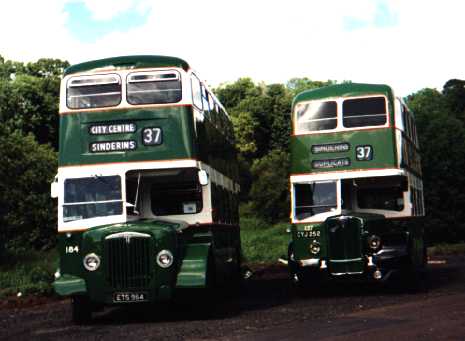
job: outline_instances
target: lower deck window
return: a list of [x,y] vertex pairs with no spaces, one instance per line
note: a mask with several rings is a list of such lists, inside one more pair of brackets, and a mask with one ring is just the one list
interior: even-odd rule
[[202,196],[202,188],[198,182],[191,182],[167,183],[161,183],[153,184],[151,188],[151,207],[153,214],[160,216],[187,214],[193,214],[198,213],[203,209]]
[[364,209],[375,209],[395,211],[402,211],[404,208],[403,191],[399,188],[371,188],[367,189],[359,189],[357,193],[357,199],[359,208]]
[[63,216],[64,222],[86,219],[90,218],[117,215],[122,215],[121,177],[119,176],[96,176],[93,177],[66,179],[64,183],[64,193]]
[[331,211],[337,209],[337,189],[335,180],[328,182],[320,182],[300,184],[294,184],[295,212],[295,216],[297,220],[302,220],[317,214]]

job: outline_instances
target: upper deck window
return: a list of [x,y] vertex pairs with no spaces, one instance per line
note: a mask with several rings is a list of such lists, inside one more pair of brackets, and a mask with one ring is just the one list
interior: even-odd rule
[[296,114],[296,133],[302,133],[311,131],[315,131],[335,129],[337,126],[337,105],[336,101],[312,101],[314,102],[302,103],[297,105],[295,110]]
[[130,73],[127,78],[127,101],[131,104],[162,104],[179,102],[182,97],[181,81],[179,73],[173,70],[168,71],[144,72]]
[[386,101],[384,97],[368,97],[366,98],[357,98],[344,100],[343,105],[343,125],[347,128],[372,126],[381,126],[386,124],[387,120],[386,105]]
[[119,76],[115,74],[111,74],[107,75],[100,75],[80,76],[69,78],[67,85],[67,106],[72,109],[78,109],[97,108],[115,106],[121,102],[121,80]]

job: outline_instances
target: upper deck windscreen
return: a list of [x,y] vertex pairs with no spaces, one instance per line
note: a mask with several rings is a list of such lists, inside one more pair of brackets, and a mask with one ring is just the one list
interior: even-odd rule
[[342,111],[343,115],[343,126],[348,128],[372,126],[378,126],[386,124],[387,120],[386,105],[386,101],[384,97],[367,97],[365,98],[361,98],[347,99],[343,101]]
[[301,132],[325,130],[335,129],[337,126],[337,105],[336,101],[314,101],[297,105],[296,110],[296,131]]
[[339,131],[352,130],[355,128],[385,126],[388,121],[387,98],[383,96],[370,96],[368,97],[339,98],[328,100],[313,100],[297,103],[294,110],[294,123],[295,134],[303,134],[311,132],[315,132],[335,130]]
[[121,79],[119,75],[115,74],[108,74],[106,75],[99,75],[79,76],[70,78],[67,83],[67,94],[66,99],[67,107],[73,109],[81,109],[105,107],[117,106],[121,101],[121,95],[122,91],[121,84]]
[[140,72],[132,73],[127,76],[127,100],[129,104],[162,104],[179,102],[182,98],[181,81],[179,73],[173,70],[173,71]]

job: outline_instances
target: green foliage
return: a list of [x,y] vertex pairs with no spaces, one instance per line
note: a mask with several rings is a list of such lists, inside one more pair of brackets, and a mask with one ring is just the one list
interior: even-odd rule
[[294,97],[301,92],[307,90],[314,89],[334,84],[337,82],[329,80],[325,81],[314,81],[305,77],[303,78],[293,78],[287,82],[286,86],[291,92],[293,97]]
[[45,252],[37,252],[33,251],[28,253],[27,256],[21,256],[18,258],[14,258],[15,262],[10,262],[4,265],[0,266],[0,299],[9,296],[14,296],[20,293],[24,296],[27,295],[48,295],[52,294],[53,290],[51,285],[54,278],[53,274],[58,266],[58,255],[55,249]]
[[60,77],[63,69],[69,65],[67,62],[56,59],[41,59],[34,63],[29,63],[25,65],[17,62],[6,61],[0,56],[0,122],[11,129],[34,134],[39,143],[50,143],[56,150],[58,146],[58,112]]
[[253,181],[250,193],[251,204],[258,217],[270,223],[288,218],[289,206],[289,192],[288,188],[289,166],[289,154],[280,150],[272,150],[269,154],[262,158],[254,161],[251,170]]
[[290,224],[283,223],[272,225],[264,221],[254,217],[241,216],[241,234],[242,252],[247,263],[276,263],[280,257],[286,257],[288,244],[290,240],[290,235],[286,231]]
[[0,145],[2,149],[0,156],[0,212],[0,239],[10,253],[28,252],[32,249],[46,248],[54,245],[56,220],[56,209],[49,195],[49,185],[55,175],[57,167],[57,155],[49,145],[39,145],[32,134],[26,135],[19,131],[10,131],[7,127],[0,126]]
[[450,110],[449,97],[435,90],[429,89],[424,89],[408,97],[408,104],[416,116],[417,126],[421,149],[426,216],[423,222],[430,242],[456,242],[465,240],[465,212],[463,208],[465,204],[465,194],[463,190],[465,186],[465,177],[463,171],[465,167],[465,127],[464,122],[456,117]]

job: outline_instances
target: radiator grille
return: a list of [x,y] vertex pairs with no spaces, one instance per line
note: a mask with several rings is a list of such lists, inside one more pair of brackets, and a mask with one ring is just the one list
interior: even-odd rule
[[358,220],[350,217],[341,218],[332,218],[328,219],[329,254],[330,266],[330,271],[333,273],[356,273],[364,271],[363,270],[361,234],[361,229]]
[[139,233],[127,233],[110,234],[105,240],[105,244],[106,276],[108,281],[113,289],[117,290],[140,289],[148,287],[151,279],[151,266],[152,252],[150,235]]

